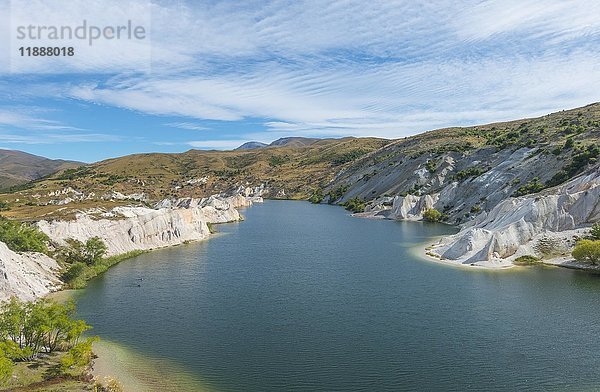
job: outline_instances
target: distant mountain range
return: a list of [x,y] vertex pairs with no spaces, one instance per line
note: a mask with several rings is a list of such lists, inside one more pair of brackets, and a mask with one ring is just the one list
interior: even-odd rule
[[255,141],[246,142],[237,148],[235,150],[255,149],[269,147],[284,147],[296,148],[308,146],[322,139],[315,138],[295,137],[284,137],[276,140],[269,144],[264,143]]
[[59,160],[54,160],[19,151],[0,149],[0,189],[5,189],[17,185],[23,184],[52,174],[58,171],[83,165],[83,163],[73,161]]

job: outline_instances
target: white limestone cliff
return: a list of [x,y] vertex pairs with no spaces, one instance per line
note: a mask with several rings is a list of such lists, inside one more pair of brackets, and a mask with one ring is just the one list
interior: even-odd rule
[[100,237],[106,244],[108,248],[108,255],[115,255],[137,250],[147,250],[176,245],[186,242],[202,240],[210,235],[208,223],[222,223],[236,221],[242,219],[237,208],[252,205],[251,201],[242,196],[223,198],[214,196],[204,199],[191,199],[164,200],[157,205],[157,209],[142,207],[116,207],[98,219],[95,215],[83,213],[78,215],[76,219],[71,221],[38,221],[38,227],[55,242],[62,244],[69,238],[85,241],[93,237]]
[[0,301],[4,301],[14,296],[24,300],[31,300],[45,295],[59,288],[61,283],[57,277],[59,271],[59,267],[55,260],[41,253],[28,252],[18,253],[11,250],[2,242],[0,242]]
[[[578,177],[561,186],[550,189],[538,194],[533,194],[516,198],[508,198],[497,205],[487,214],[483,214],[455,235],[444,238],[429,251],[443,260],[457,263],[496,266],[508,263],[513,259],[521,255],[548,256],[549,251],[568,253],[569,245],[573,245],[573,236],[582,236],[592,223],[600,221],[600,172],[595,170],[585,175]],[[547,245],[549,241],[555,243],[554,249],[549,250]]]

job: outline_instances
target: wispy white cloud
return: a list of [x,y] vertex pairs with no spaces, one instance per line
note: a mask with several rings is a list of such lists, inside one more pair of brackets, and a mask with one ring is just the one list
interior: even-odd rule
[[195,130],[199,131],[204,130],[208,130],[209,128],[199,124],[190,122],[177,122],[173,123],[167,123],[164,125],[171,127],[189,130]]
[[233,140],[225,140],[220,139],[216,140],[209,140],[193,141],[189,141],[184,143],[192,147],[200,149],[214,149],[218,150],[225,149],[230,149],[237,148],[248,140],[243,139]]
[[88,142],[112,142],[122,140],[120,137],[114,135],[89,133],[67,134],[55,134],[51,133],[42,135],[41,137],[38,135],[29,135],[0,132],[0,141],[6,143],[13,143],[33,145],[36,144],[50,144],[65,143]]
[[52,120],[40,117],[44,115],[44,110],[39,108],[20,108],[6,108],[0,109],[0,128],[7,128],[5,127],[33,130],[81,130],[78,128],[67,125],[55,120]]
[[[88,57],[81,63],[61,64],[67,70],[91,70],[96,63],[104,70],[125,70],[112,78],[62,85],[57,94],[65,98],[119,107],[157,116],[181,116],[182,120],[165,125],[188,130],[205,130],[198,120],[216,120],[240,123],[237,135],[264,140],[290,135],[399,137],[433,128],[512,119],[583,105],[600,99],[600,18],[600,4],[579,0],[569,2],[522,0],[490,1],[468,0],[459,3],[448,0],[434,2],[392,1],[371,2],[368,7],[360,0],[275,2],[258,0],[243,2],[204,2],[197,4],[178,2],[152,2],[152,73],[130,73],[144,62],[145,47],[132,48],[124,57],[108,56],[107,48],[100,48],[96,54],[105,60]],[[110,12],[119,5],[115,2],[92,1],[101,21],[115,21]],[[198,147],[234,147],[240,140],[191,141]],[[245,132],[242,122],[249,119],[263,123],[264,131]],[[69,18],[76,19],[80,9],[72,8]],[[136,0],[137,7],[148,6],[143,0]],[[123,18],[128,15],[121,10],[115,14]]]

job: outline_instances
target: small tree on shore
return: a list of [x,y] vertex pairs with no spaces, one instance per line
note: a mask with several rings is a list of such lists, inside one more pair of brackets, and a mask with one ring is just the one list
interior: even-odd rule
[[577,242],[572,254],[575,259],[579,261],[589,263],[595,265],[600,263],[600,240],[585,240],[585,239]]
[[440,222],[446,219],[446,215],[442,213],[435,209],[431,208],[427,209],[423,212],[423,220],[431,222]]
[[104,242],[98,237],[89,238],[85,243],[75,239],[71,239],[67,240],[67,246],[62,248],[59,252],[59,257],[65,262],[69,264],[83,263],[87,265],[94,265],[101,261],[107,252],[107,248]]

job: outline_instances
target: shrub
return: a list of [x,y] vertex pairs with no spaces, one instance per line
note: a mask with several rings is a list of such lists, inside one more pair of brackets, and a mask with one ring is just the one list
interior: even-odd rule
[[533,256],[529,255],[525,255],[519,257],[514,260],[514,264],[519,265],[528,265],[537,264],[540,260],[540,258]]
[[107,252],[107,248],[104,242],[98,237],[94,237],[89,239],[84,243],[78,240],[72,239],[67,240],[67,246],[59,250],[59,257],[65,262],[70,264],[79,263],[84,263],[88,265],[94,265],[99,263]]
[[433,174],[436,170],[437,169],[437,165],[435,161],[433,160],[427,160],[425,166],[428,172]]
[[340,199],[348,189],[350,185],[345,185],[338,187],[329,192],[329,204],[331,204]]
[[454,177],[457,181],[460,181],[466,178],[473,177],[477,177],[484,173],[488,171],[490,169],[485,168],[475,167],[471,167],[457,172]]
[[364,201],[357,197],[355,197],[342,204],[343,205],[347,211],[348,210],[354,213],[357,213],[364,212],[366,205]]
[[533,179],[526,184],[520,187],[514,192],[513,197],[516,197],[525,195],[539,192],[545,188],[543,184],[540,182],[538,177],[534,177]]
[[92,337],[83,342],[75,344],[67,353],[61,360],[61,370],[65,373],[72,369],[76,369],[79,370],[86,367],[91,363],[92,357],[92,344],[99,339],[96,337]]
[[576,260],[592,264],[596,264],[600,263],[600,240],[581,240],[577,242],[577,243],[572,253],[573,256]]
[[14,365],[12,361],[6,357],[0,356],[0,385],[4,385],[12,376],[13,370]]
[[368,153],[368,151],[363,149],[358,149],[346,152],[337,155],[333,157],[331,162],[335,165],[341,165],[345,163],[350,162],[359,158],[363,156]]
[[597,223],[593,225],[590,232],[592,239],[596,240],[600,240],[600,223]]
[[569,138],[568,137],[564,145],[563,149],[568,149],[573,147],[574,145],[574,141],[572,137]]
[[324,196],[323,191],[319,188],[315,190],[311,196],[310,195],[309,201],[314,204],[318,204],[321,203],[324,198]]
[[423,212],[423,220],[431,222],[440,222],[446,219],[447,219],[447,215],[444,214],[435,209],[431,208],[429,208]]
[[274,155],[269,158],[269,165],[272,167],[276,167],[284,164],[290,160],[290,157],[287,155],[280,156]]
[[0,211],[6,211],[10,210],[10,207],[8,203],[4,201],[0,201]]
[[81,276],[82,276],[84,272],[86,269],[86,264],[82,262],[76,262],[70,266],[67,270],[67,271],[62,274],[61,278],[67,283],[71,283]]
[[47,253],[48,249],[47,248],[48,237],[33,225],[9,220],[3,217],[0,217],[0,241],[4,242],[11,250],[18,252],[23,252],[30,251],[34,252]]

